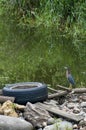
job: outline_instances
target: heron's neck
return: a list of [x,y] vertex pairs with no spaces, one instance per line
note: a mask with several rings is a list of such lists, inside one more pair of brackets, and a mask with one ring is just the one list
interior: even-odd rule
[[66,76],[68,79],[69,74],[70,76],[70,71],[66,70]]

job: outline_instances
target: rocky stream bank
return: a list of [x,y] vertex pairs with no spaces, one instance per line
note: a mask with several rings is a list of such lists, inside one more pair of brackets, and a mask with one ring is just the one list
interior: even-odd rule
[[86,92],[76,93],[73,92],[75,91],[72,91],[67,94],[58,98],[58,96],[54,96],[54,98],[48,99],[46,101],[42,102],[38,102],[33,104],[29,102],[28,101],[26,105],[22,105],[11,102],[13,101],[8,100],[3,103],[1,103],[0,108],[0,130],[7,130],[5,129],[12,130],[34,130],[32,129],[39,130],[86,130]]

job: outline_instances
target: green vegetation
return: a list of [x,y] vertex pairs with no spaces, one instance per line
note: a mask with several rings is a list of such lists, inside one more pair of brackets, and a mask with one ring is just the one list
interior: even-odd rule
[[85,24],[85,20],[86,16],[85,12],[86,10],[86,1],[84,0],[59,0],[61,1],[57,0],[34,0],[17,0],[11,1],[13,0],[1,0],[0,2],[1,8],[2,6],[3,14],[4,12],[6,16],[7,15],[9,14],[9,18],[7,19],[10,19],[10,17],[16,19],[19,24],[22,25],[27,26],[31,26],[31,25],[36,27],[37,26],[43,25],[49,27],[56,25],[61,28],[62,26],[62,30],[64,27],[68,27],[72,26],[73,23],[79,24],[79,26],[83,24]]
[[86,1],[84,0],[29,0],[0,0],[0,62],[0,83],[1,87],[5,85],[3,84],[9,83],[29,81],[37,81],[44,82],[53,86],[57,84],[67,85],[66,84],[67,82],[65,77],[65,73],[64,66],[68,65],[71,69],[76,81],[76,86],[78,87],[85,86],[86,84],[86,78],[85,80],[86,72],[86,36],[86,21],[85,23],[86,15]]

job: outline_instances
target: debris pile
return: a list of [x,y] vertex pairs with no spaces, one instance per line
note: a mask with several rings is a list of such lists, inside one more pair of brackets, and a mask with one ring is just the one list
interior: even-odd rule
[[[76,92],[72,91],[70,92],[66,94],[67,93],[62,92],[59,94],[56,93],[54,94],[49,95],[49,98],[45,101],[41,103],[42,102],[38,102],[33,104],[29,102],[24,106],[25,105],[21,105],[11,102],[13,101],[8,100],[2,104],[1,103],[0,110],[0,115],[10,116],[19,118],[28,122],[32,124],[33,128],[33,129],[40,130],[57,130],[58,127],[58,130],[86,130],[86,94],[85,92],[81,92],[80,94],[79,90],[77,94],[77,90],[74,91]],[[60,95],[59,97],[57,96]],[[61,95],[62,94],[64,95]]]

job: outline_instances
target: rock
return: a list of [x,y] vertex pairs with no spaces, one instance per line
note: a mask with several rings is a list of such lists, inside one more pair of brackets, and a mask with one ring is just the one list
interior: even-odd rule
[[12,117],[0,115],[0,130],[33,130],[33,128],[32,124],[24,120],[14,117]]
[[84,116],[85,114],[85,112],[81,110],[79,114],[80,116]]
[[82,127],[84,128],[80,128],[80,130],[86,130],[86,127]]
[[86,101],[86,96],[85,95],[78,97],[84,101]]
[[83,110],[86,114],[86,108],[84,106]]
[[42,125],[44,127],[48,126],[47,125],[47,122],[43,122]]
[[64,109],[62,110],[66,112],[69,111],[69,107],[68,109],[65,105],[62,109]]
[[42,128],[38,128],[40,129],[36,129],[39,130],[44,130]]
[[53,118],[49,118],[47,122],[47,125],[51,125],[55,123],[55,119]]
[[74,103],[68,103],[67,106],[69,109],[73,109],[75,105]]
[[86,121],[82,120],[79,122],[79,126],[86,126]]
[[77,114],[80,113],[80,108],[79,110],[76,106],[73,110],[73,113]]
[[3,104],[0,108],[0,114],[6,115],[7,116],[18,117],[18,114],[16,113],[14,104],[9,100],[4,103]]
[[82,102],[81,105],[81,107],[86,107],[86,102]]
[[74,124],[73,127],[73,129],[78,129],[78,125],[76,124]]
[[70,129],[68,130],[73,130],[73,128],[72,124],[66,121],[61,121],[63,122],[58,122],[52,125],[48,126],[47,126],[42,130],[65,130]]
[[78,102],[80,100],[76,97],[71,100],[73,102]]
[[86,121],[86,116],[84,119],[85,123]]

